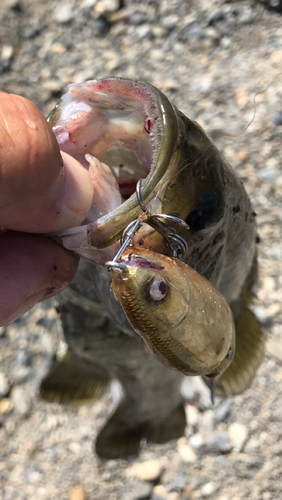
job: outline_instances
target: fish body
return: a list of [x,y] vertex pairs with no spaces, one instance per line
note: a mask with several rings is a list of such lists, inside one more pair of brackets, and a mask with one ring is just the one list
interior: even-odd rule
[[[188,245],[182,263],[174,262],[175,267],[190,266],[192,289],[200,275],[209,281],[217,301],[221,296],[227,316],[231,309],[235,327],[236,351],[231,363],[224,371],[220,366],[216,384],[217,393],[224,396],[239,393],[250,384],[262,359],[264,338],[259,324],[249,307],[256,278],[256,230],[255,214],[242,182],[199,125],[185,116],[159,91],[148,84],[129,79],[113,78],[70,86],[48,118],[61,149],[73,155],[98,179],[99,196],[93,198],[93,206],[87,218],[81,226],[52,235],[58,242],[82,257],[77,275],[69,286],[59,297],[64,333],[69,349],[68,356],[56,364],[42,383],[41,393],[47,400],[75,404],[100,397],[111,379],[119,379],[125,392],[116,411],[97,437],[96,451],[101,457],[114,458],[138,452],[141,439],[153,442],[163,442],[181,435],[186,425],[180,392],[181,374],[163,365],[149,351],[134,330],[142,333],[136,321],[133,328],[125,316],[123,308],[110,291],[111,277],[104,265],[106,261],[112,260],[120,246],[119,239],[126,226],[139,217],[141,212],[135,191],[137,181],[142,177],[142,200],[150,214],[166,214],[181,218],[191,229],[183,233],[170,222],[166,225],[180,233]],[[224,362],[230,346],[232,322],[226,319],[221,326],[226,324],[228,342],[214,330],[210,357],[187,365],[204,376]],[[159,259],[172,258],[172,252],[165,240],[154,228],[144,224],[134,237],[134,250],[148,251],[160,254]],[[190,340],[199,355],[201,338],[191,332],[195,315],[189,323]],[[189,313],[184,297],[188,282],[186,278],[180,293],[185,319]],[[155,351],[167,366],[168,351],[160,353],[160,347],[154,346]],[[180,328],[178,309],[174,307],[168,311]],[[171,261],[165,261],[170,283],[174,280]],[[210,321],[211,315],[205,298],[205,321]],[[99,176],[99,162],[107,166]],[[101,184],[103,193],[111,193],[110,198],[100,196]],[[152,324],[161,324],[161,318],[155,319]],[[177,271],[181,283],[182,272]],[[142,335],[149,345],[150,339]]]

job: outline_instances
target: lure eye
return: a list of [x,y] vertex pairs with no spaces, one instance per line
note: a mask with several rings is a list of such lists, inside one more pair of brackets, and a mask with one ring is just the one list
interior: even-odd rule
[[149,294],[152,300],[156,301],[160,301],[166,297],[168,291],[168,287],[166,282],[163,278],[159,276],[155,276],[151,282],[149,286]]

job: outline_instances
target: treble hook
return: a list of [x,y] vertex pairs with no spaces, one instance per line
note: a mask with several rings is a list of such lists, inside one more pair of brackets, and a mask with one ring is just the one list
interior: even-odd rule
[[143,213],[135,220],[130,223],[125,229],[120,240],[121,246],[119,250],[112,261],[107,261],[105,264],[109,271],[116,269],[123,272],[127,272],[126,266],[117,262],[127,247],[131,245],[135,234],[141,224],[146,223],[162,235],[173,252],[173,257],[180,259],[184,256],[187,250],[187,243],[183,237],[176,233],[175,229],[168,227],[162,220],[166,220],[174,222],[181,226],[186,230],[190,229],[188,225],[181,219],[177,217],[165,214],[155,214],[151,215],[144,204],[141,193],[141,179],[139,179],[136,186],[136,194],[139,205]]

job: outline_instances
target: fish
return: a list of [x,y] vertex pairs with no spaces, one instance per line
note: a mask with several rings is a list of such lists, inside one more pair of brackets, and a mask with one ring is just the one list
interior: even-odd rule
[[[138,323],[132,328],[120,303],[115,299],[111,284],[112,277],[105,264],[112,261],[120,248],[120,239],[127,227],[143,213],[136,192],[137,182],[141,179],[142,203],[150,217],[170,215],[184,221],[190,230],[178,226],[171,220],[164,220],[167,230],[184,238],[186,250],[182,257],[182,264],[204,278],[224,299],[231,311],[235,329],[235,351],[230,363],[224,357],[228,352],[226,344],[214,362],[194,363],[195,371],[201,372],[203,379],[209,381],[210,370],[220,368],[216,376],[215,394],[224,397],[241,393],[250,385],[263,358],[265,338],[262,328],[251,308],[257,277],[257,236],[256,215],[242,182],[199,124],[187,117],[172,104],[163,93],[147,82],[113,77],[71,85],[47,118],[61,149],[70,154],[88,169],[94,184],[93,205],[87,217],[80,226],[49,235],[59,244],[81,257],[78,271],[73,281],[57,298],[68,351],[63,358],[57,360],[41,383],[41,396],[47,400],[67,404],[80,404],[98,399],[107,391],[112,380],[118,380],[122,387],[122,397],[116,409],[97,437],[95,451],[102,458],[116,458],[138,454],[142,442],[162,443],[182,436],[186,423],[180,388],[183,374],[168,367],[169,350],[151,353],[137,332],[142,333]],[[154,252],[158,259],[174,258],[172,248],[156,227],[143,223],[131,242],[135,251]],[[220,342],[221,332],[214,335],[214,345]],[[170,283],[175,279],[168,271]],[[203,313],[207,321],[210,315]]]
[[162,255],[147,249],[139,248],[129,248],[123,253],[118,266],[112,268],[112,286],[115,297],[121,305],[132,327],[141,337],[152,352],[163,364],[188,376],[203,375],[214,378],[225,370],[232,361],[235,350],[235,330],[232,312],[223,296],[203,277],[179,259]]

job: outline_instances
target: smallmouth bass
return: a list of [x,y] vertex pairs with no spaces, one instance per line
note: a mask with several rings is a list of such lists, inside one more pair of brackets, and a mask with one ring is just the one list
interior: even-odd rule
[[[82,257],[78,273],[69,287],[60,294],[59,298],[65,338],[69,349],[67,356],[56,364],[41,384],[41,394],[46,400],[78,404],[101,396],[112,379],[118,379],[124,390],[123,398],[113,415],[99,434],[96,445],[97,454],[105,458],[114,458],[138,452],[141,439],[153,442],[163,442],[183,435],[185,419],[180,391],[181,375],[161,364],[149,352],[128,322],[121,306],[110,294],[111,277],[104,266],[106,261],[112,260],[120,246],[119,239],[125,227],[140,215],[140,209],[135,193],[136,183],[142,177],[142,198],[151,213],[167,214],[184,219],[191,229],[183,235],[187,244],[187,251],[182,261],[208,281],[224,298],[232,312],[235,325],[236,349],[230,365],[217,376],[216,393],[223,396],[241,393],[249,386],[262,359],[264,348],[264,336],[259,323],[249,308],[252,298],[252,289],[256,281],[256,229],[255,214],[242,182],[199,125],[185,116],[159,91],[148,84],[129,79],[112,78],[71,85],[48,118],[61,149],[71,154],[89,169],[96,187],[92,208],[82,226],[51,235],[58,242]],[[149,226],[144,226],[136,235],[134,241],[135,249],[149,250],[171,259],[171,251],[160,234]],[[202,367],[204,378],[213,363]],[[227,345],[223,350],[225,356],[228,352]]]

